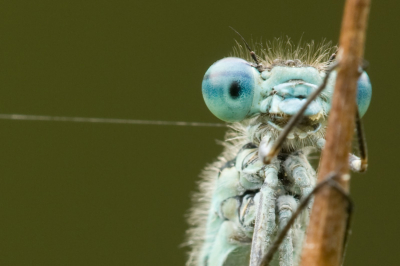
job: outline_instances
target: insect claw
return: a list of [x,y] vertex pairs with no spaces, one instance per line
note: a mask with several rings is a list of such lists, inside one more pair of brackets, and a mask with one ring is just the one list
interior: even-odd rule
[[273,158],[277,155],[278,151],[277,149],[274,149],[273,144],[270,137],[266,137],[261,140],[259,148],[258,153],[260,161],[261,161],[265,164],[270,164]]
[[367,160],[361,160],[360,172],[362,173],[366,171],[368,166],[368,164]]

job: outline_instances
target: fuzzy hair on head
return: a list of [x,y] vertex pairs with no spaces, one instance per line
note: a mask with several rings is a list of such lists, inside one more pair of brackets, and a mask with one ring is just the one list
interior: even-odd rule
[[[324,71],[328,65],[330,56],[337,51],[338,47],[332,45],[332,42],[328,42],[324,40],[317,44],[313,41],[306,43],[300,40],[298,44],[296,44],[289,38],[279,37],[281,38],[275,38],[271,41],[265,43],[252,41],[252,47],[260,62],[265,68],[271,68],[277,65],[281,65],[288,60],[293,60],[299,66],[309,66],[314,67],[320,71]],[[250,62],[252,61],[249,51],[236,40],[236,46],[233,47],[233,52],[230,56],[238,57]]]

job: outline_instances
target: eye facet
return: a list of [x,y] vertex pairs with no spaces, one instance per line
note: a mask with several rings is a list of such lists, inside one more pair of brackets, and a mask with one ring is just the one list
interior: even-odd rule
[[368,76],[366,72],[363,72],[359,79],[357,84],[358,88],[357,93],[357,103],[359,111],[361,117],[365,114],[369,106],[371,99],[372,93],[372,89],[370,81]]
[[225,58],[214,63],[207,71],[203,79],[202,88],[203,97],[207,106],[212,113],[220,119],[229,122],[241,121],[249,114],[252,105],[255,85],[255,70],[251,67],[249,63],[242,59],[230,57],[232,58]]

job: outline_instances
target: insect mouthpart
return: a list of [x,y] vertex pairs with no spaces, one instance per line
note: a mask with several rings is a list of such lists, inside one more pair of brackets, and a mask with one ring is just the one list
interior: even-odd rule
[[[292,115],[287,114],[280,112],[282,113],[270,113],[261,115],[261,122],[264,123],[273,123],[278,127],[279,127],[283,128],[289,121],[291,119]],[[323,112],[321,109],[321,111],[314,115],[306,116],[304,116],[302,120],[299,124],[298,126],[313,126],[314,128],[314,125],[322,123],[325,119],[325,117]]]
[[[316,134],[322,129],[325,122],[325,118],[321,111],[318,115],[309,116],[305,116],[294,128],[292,132],[288,135],[287,139],[303,139]],[[281,132],[292,117],[293,116],[281,113],[271,113],[267,114],[261,115],[258,121],[265,125],[267,125],[277,131]]]

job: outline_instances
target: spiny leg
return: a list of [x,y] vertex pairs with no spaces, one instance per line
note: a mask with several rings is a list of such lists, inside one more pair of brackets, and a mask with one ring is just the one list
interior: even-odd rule
[[248,194],[242,197],[241,205],[239,211],[239,223],[240,223],[242,227],[244,232],[247,233],[252,236],[254,229],[254,225],[256,218],[256,213],[258,209],[259,203],[260,193],[255,193],[257,194]]
[[[288,157],[283,164],[283,166],[287,175],[288,179],[292,183],[289,189],[292,192],[300,195],[300,199],[304,197],[311,193],[311,192],[314,187],[316,178],[316,174],[315,172],[309,163],[305,155],[301,151],[296,153],[288,156]],[[311,201],[308,209],[311,209],[312,203]]]
[[[316,175],[315,171],[310,164],[306,156],[301,150],[288,156],[282,165],[285,171],[288,181],[290,181],[290,184],[286,186],[286,190],[300,197],[300,199],[305,197],[311,193],[315,185],[316,179]],[[296,226],[297,228],[290,231],[296,230],[296,238],[292,240],[297,243],[292,243],[294,249],[291,255],[294,263],[298,263],[297,262],[299,258],[300,246],[305,235],[305,231],[307,227],[308,223],[313,200],[310,200],[304,214],[300,220],[299,218]]]
[[[292,215],[292,214],[297,207],[297,203],[295,199],[291,196],[287,195],[283,195],[278,198],[277,203],[277,211],[279,222],[279,230],[281,231],[286,225]],[[294,266],[294,245],[292,229],[289,229],[282,242],[279,249],[279,266]]]
[[362,125],[361,118],[357,109],[356,112],[356,117],[355,121],[356,125],[356,129],[358,144],[359,151],[360,153],[360,157],[356,156],[357,155],[351,154],[349,156],[349,161],[350,169],[354,172],[365,172],[367,168],[368,164],[367,146],[366,144],[364,131]]
[[265,180],[260,190],[260,195],[259,202],[255,224],[251,249],[250,266],[258,266],[264,255],[270,247],[276,226],[275,219],[275,214],[276,198],[275,194],[279,183],[278,176],[279,166],[279,162],[276,158],[272,163],[273,164],[266,165],[264,169],[265,176]]
[[304,210],[305,210],[313,196],[317,193],[324,187],[328,185],[334,188],[345,198],[348,203],[347,214],[348,212],[348,217],[346,223],[346,228],[343,246],[344,246],[343,250],[342,259],[344,256],[344,251],[347,244],[350,226],[353,207],[353,203],[348,193],[344,191],[341,187],[334,179],[338,177],[338,173],[330,173],[324,180],[317,184],[310,194],[309,194],[302,199],[298,207],[284,227],[278,234],[274,242],[271,246],[267,253],[263,258],[258,266],[268,266],[271,261],[273,256],[280,246],[291,227],[302,212]]
[[[350,169],[354,172],[365,172],[367,168],[368,164],[368,160],[367,145],[365,140],[365,136],[364,131],[362,125],[362,123],[358,110],[356,112],[356,120],[355,118],[356,125],[356,129],[358,142],[358,146],[360,153],[360,157],[357,156],[351,153],[349,155],[349,163]],[[322,150],[325,144],[325,139],[322,138],[318,139],[317,144],[318,148]]]
[[356,112],[356,118],[355,120],[356,124],[356,128],[358,143],[360,154],[360,158],[361,162],[359,172],[365,172],[368,165],[368,161],[367,146],[364,132],[360,115],[358,109]]

